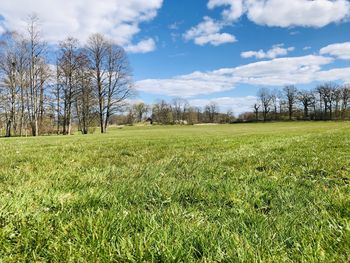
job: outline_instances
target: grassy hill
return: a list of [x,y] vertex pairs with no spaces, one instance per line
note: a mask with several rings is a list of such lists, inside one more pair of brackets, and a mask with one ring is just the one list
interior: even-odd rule
[[306,123],[243,124],[239,125],[129,127],[111,129],[107,135],[96,134],[85,136],[22,138],[0,139],[0,262],[40,261],[61,262],[107,262],[111,261],[136,262],[144,261],[165,262],[190,261],[215,262],[350,262],[350,122],[330,122]]

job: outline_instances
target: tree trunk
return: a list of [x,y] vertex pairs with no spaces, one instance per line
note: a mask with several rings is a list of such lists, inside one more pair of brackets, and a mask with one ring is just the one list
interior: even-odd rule
[[307,119],[308,117],[308,106],[306,105],[304,105],[304,119]]
[[8,120],[6,124],[6,132],[5,137],[11,137],[11,120]]

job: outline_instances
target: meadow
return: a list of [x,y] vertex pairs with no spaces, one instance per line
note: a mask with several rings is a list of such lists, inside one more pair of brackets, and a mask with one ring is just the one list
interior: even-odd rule
[[192,126],[163,126],[111,128],[107,134],[38,137],[0,139],[0,262],[194,262],[350,262],[350,122],[296,122],[283,123]]

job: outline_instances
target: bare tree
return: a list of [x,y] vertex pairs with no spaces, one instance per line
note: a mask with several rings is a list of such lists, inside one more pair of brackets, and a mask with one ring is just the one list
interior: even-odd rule
[[2,37],[3,41],[1,47],[0,69],[2,105],[5,114],[6,122],[6,136],[12,136],[12,131],[16,134],[22,135],[27,121],[26,114],[26,101],[25,96],[28,85],[28,67],[27,44],[22,35],[15,32],[7,32]]
[[106,133],[108,124],[111,115],[117,110],[123,102],[132,95],[131,73],[126,55],[124,51],[121,47],[114,45],[103,36],[99,34],[92,34],[89,39],[86,48],[90,63],[93,80],[94,89],[98,100],[98,109],[101,133]]
[[62,90],[62,86],[60,82],[60,74],[59,63],[57,60],[56,65],[56,84],[53,89],[52,92],[53,96],[57,99],[55,100],[56,108],[55,106],[56,122],[57,127],[56,130],[57,134],[60,134],[60,130],[61,118],[62,115],[61,110],[61,100]]
[[136,114],[138,122],[142,122],[144,115],[148,113],[149,109],[149,106],[142,102],[138,103],[137,103],[133,105],[133,109]]
[[173,123],[172,113],[172,109],[170,104],[169,104],[164,100],[162,100],[157,103],[154,104],[152,110],[152,119],[156,122],[163,124],[169,124]]
[[324,111],[324,118],[327,118],[327,113],[329,113],[329,119],[332,119],[333,117],[333,105],[335,98],[335,91],[337,88],[337,84],[329,82],[330,83],[325,83],[317,87],[317,89],[320,95],[320,103],[321,105],[323,101]]
[[179,123],[185,120],[185,114],[189,106],[188,101],[182,98],[177,97],[172,100],[172,104],[173,118],[175,123]]
[[297,98],[297,90],[295,86],[291,85],[287,86],[285,86],[283,90],[284,94],[286,98],[288,110],[289,120],[292,120],[294,108]]
[[103,131],[106,132],[110,118],[112,114],[121,109],[122,106],[125,106],[125,101],[133,95],[134,91],[132,86],[131,73],[129,62],[124,49],[108,41],[107,54],[107,86],[104,99],[105,101],[103,110],[104,114],[104,124]]
[[210,103],[204,107],[204,114],[206,115],[208,123],[212,123],[216,122],[216,118],[219,111],[218,106],[215,102],[212,102]]
[[278,110],[281,94],[279,90],[277,89],[273,89],[271,92],[271,102],[273,109],[273,116],[274,120],[277,120],[278,116]]
[[29,116],[29,118],[32,130],[32,135],[35,136],[39,135],[39,122],[43,107],[44,88],[49,75],[47,66],[45,62],[45,51],[46,45],[41,39],[38,22],[38,16],[33,15],[28,18],[28,26],[27,30],[28,34],[27,45],[27,53],[29,57],[29,89],[26,95],[27,99],[27,105]]
[[[56,87],[61,89],[57,90],[58,96],[62,95],[63,105],[63,134],[65,135],[71,133],[72,111],[73,102],[75,101],[78,90],[78,75],[77,71],[79,70],[80,64],[81,53],[79,49],[79,42],[77,39],[69,37],[64,41],[60,43],[59,57],[57,63],[57,78],[58,82]],[[59,94],[61,90],[61,94]]]
[[261,88],[258,92],[258,96],[260,100],[262,108],[263,118],[264,121],[268,120],[267,119],[268,113],[270,112],[271,108],[272,96],[270,90],[266,88]]
[[347,110],[350,99],[350,84],[346,84],[348,85],[344,85],[341,89],[342,101],[342,107],[341,114],[342,118],[346,117],[344,116],[346,111]]
[[96,103],[96,99],[93,92],[92,79],[88,66],[89,66],[89,62],[87,57],[82,54],[79,59],[77,74],[77,95],[75,101],[76,109],[76,113],[79,123],[80,129],[83,134],[88,134],[90,128],[94,123],[94,106]]
[[309,91],[299,91],[297,97],[297,98],[302,105],[303,107],[304,115],[304,119],[310,118],[309,117],[309,108],[315,104],[315,97],[313,93]]
[[12,33],[7,33],[4,38],[7,39],[4,41],[0,59],[0,74],[1,78],[0,81],[0,85],[1,107],[4,113],[6,129],[5,137],[10,137],[12,134],[12,130],[15,130],[16,120],[15,121],[16,113],[17,97],[18,92],[17,79],[16,73],[17,73],[16,67],[17,61],[17,57],[15,51],[15,44]]
[[90,62],[90,66],[93,80],[94,90],[97,96],[98,102],[98,108],[99,118],[101,133],[105,133],[104,127],[105,119],[105,110],[104,112],[105,104],[105,82],[107,77],[106,64],[106,60],[108,49],[108,43],[105,39],[101,34],[94,34],[89,37],[88,42],[86,49]]
[[255,120],[258,121],[259,119],[259,113],[260,105],[257,103],[256,102],[253,106],[255,116]]
[[334,88],[333,93],[333,97],[335,104],[335,117],[337,118],[341,117],[340,116],[341,111],[340,111],[342,96],[342,89],[338,86]]

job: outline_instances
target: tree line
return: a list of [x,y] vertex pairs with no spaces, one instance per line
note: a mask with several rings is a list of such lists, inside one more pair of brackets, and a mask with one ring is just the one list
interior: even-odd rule
[[350,112],[349,108],[350,100],[350,84],[338,85],[339,84],[329,82],[319,85],[314,89],[311,90],[299,89],[293,85],[286,86],[281,90],[275,89],[261,88],[258,92],[257,96],[258,100],[252,107],[252,112],[247,112],[240,115],[238,119],[245,121],[262,121],[295,120],[344,120],[350,118]]
[[93,34],[88,38],[87,43],[83,45],[75,38],[69,37],[61,42],[55,52],[49,52],[49,45],[41,38],[38,17],[30,16],[27,23],[26,33],[8,32],[2,35],[0,39],[0,128],[5,131],[4,135],[8,137],[13,136],[36,135],[54,133],[67,135],[71,133],[73,123],[78,125],[78,130],[85,134],[89,133],[94,127],[99,126],[102,133],[106,132],[111,118],[126,102],[134,94],[131,72],[127,56],[124,50],[101,34]]
[[126,113],[122,115],[115,116],[112,121],[115,124],[132,124],[144,121],[148,119],[153,122],[160,124],[187,124],[210,123],[231,123],[246,122],[269,121],[302,120],[345,120],[350,119],[350,84],[339,85],[331,82],[319,85],[313,90],[299,89],[293,85],[287,85],[282,89],[260,88],[257,94],[257,102],[252,107],[252,111],[242,113],[236,118],[231,110],[226,111],[226,113],[220,112],[219,105],[213,102],[203,107],[193,107],[184,98],[176,98],[169,102],[161,100],[154,104],[150,105],[143,103],[137,103],[127,108]]
[[143,102],[135,103],[126,107],[123,114],[113,116],[111,123],[116,124],[127,124],[131,125],[136,123],[145,122],[145,121],[155,124],[169,125],[178,124],[186,125],[184,124],[215,123],[232,123],[235,119],[234,114],[230,109],[224,113],[220,112],[219,105],[213,102],[208,104],[203,107],[197,107],[191,106],[187,100],[183,98],[177,97],[168,102],[164,100],[160,100],[157,102],[150,105]]

